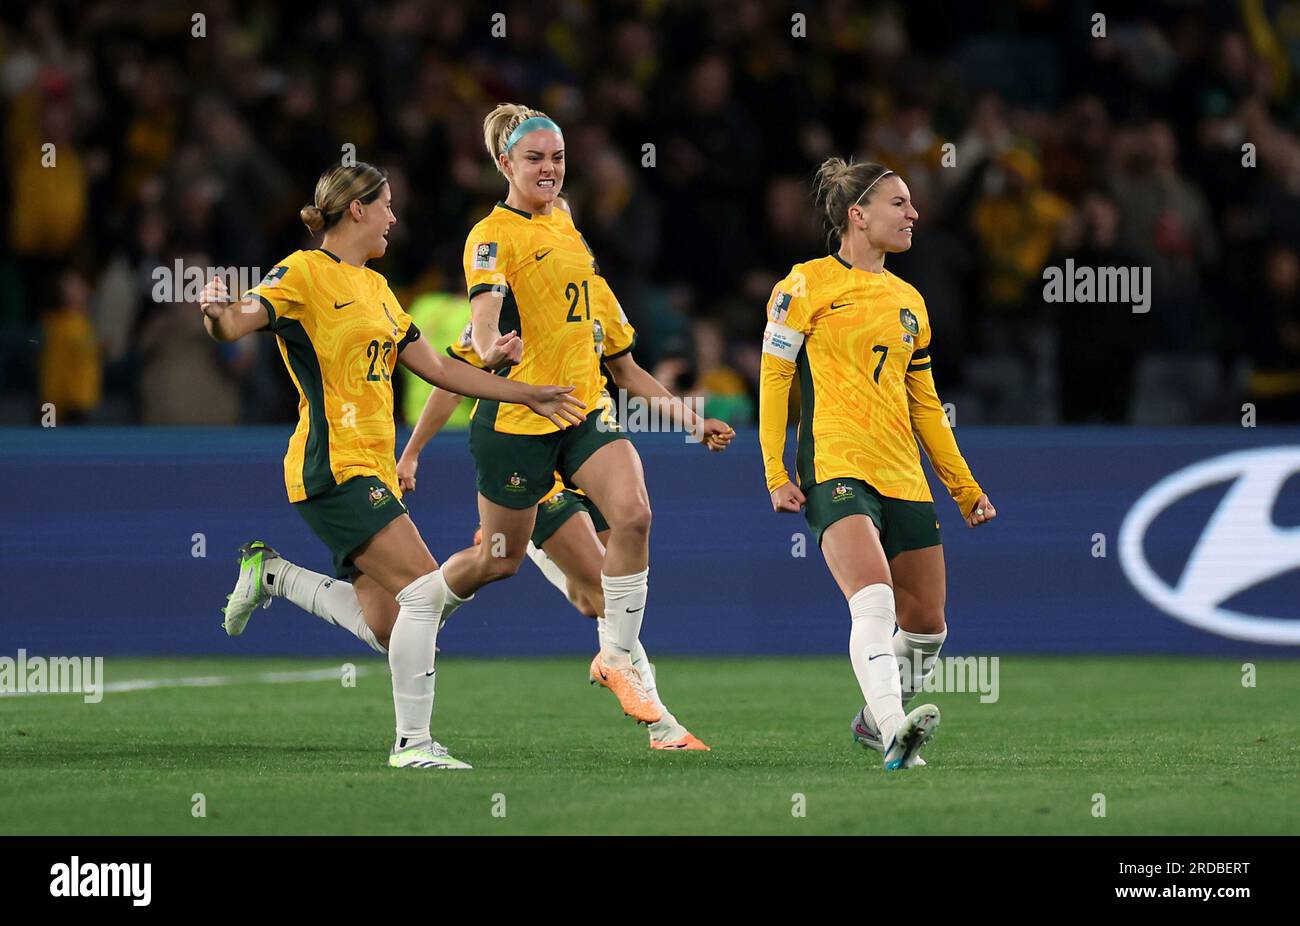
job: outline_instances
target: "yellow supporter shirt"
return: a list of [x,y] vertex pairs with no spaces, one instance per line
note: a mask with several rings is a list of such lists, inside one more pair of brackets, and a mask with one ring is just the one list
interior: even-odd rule
[[376,475],[400,498],[395,469],[395,431],[392,378],[399,352],[420,335],[381,274],[368,268],[351,266],[323,248],[293,252],[249,292],[266,306],[284,363],[299,393],[299,423],[290,440],[284,463],[286,488],[291,502],[306,500],[356,476]]
[[936,471],[965,516],[983,493],[958,449],[934,386],[929,353],[931,330],[924,302],[916,289],[890,272],[873,273],[853,268],[837,255],[830,256],[797,265],[774,289],[768,307],[768,325],[764,335],[760,397],[760,437],[769,492],[790,481],[783,462],[787,422],[787,398],[791,381],[798,374],[801,390],[801,412],[797,448],[797,478],[801,489],[841,476],[863,480],[885,496],[908,501],[930,501],[932,497],[921,466],[917,443],[918,437]]

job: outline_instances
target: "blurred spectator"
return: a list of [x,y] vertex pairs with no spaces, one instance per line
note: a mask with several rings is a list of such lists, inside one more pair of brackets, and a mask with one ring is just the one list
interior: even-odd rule
[[1267,257],[1264,273],[1264,297],[1253,313],[1249,351],[1251,367],[1248,383],[1248,399],[1255,404],[1259,423],[1300,422],[1300,253],[1291,248],[1276,248]]
[[[399,222],[379,267],[409,307],[428,294],[462,293],[459,261],[466,231],[504,195],[505,184],[484,152],[480,120],[496,101],[519,101],[548,110],[564,127],[570,163],[566,183],[579,225],[639,334],[638,356],[742,417],[753,408],[763,301],[792,263],[826,253],[806,183],[828,154],[881,159],[904,174],[921,216],[915,249],[891,259],[890,268],[921,288],[934,321],[939,386],[963,390],[963,423],[1067,420],[1124,420],[1120,387],[1084,388],[1089,357],[1068,347],[1161,353],[1180,369],[1255,369],[1252,397],[1273,371],[1290,369],[1286,252],[1300,252],[1300,37],[1293,3],[1134,2],[1109,13],[1107,37],[1093,39],[1082,7],[1020,2],[985,11],[935,0],[867,4],[829,0],[809,10],[803,35],[777,0],[721,5],[689,0],[669,4],[507,3],[505,36],[472,0],[320,0],[309,14],[267,3],[220,3],[207,12],[207,37],[194,39],[189,17],[119,0],[38,1],[0,7],[0,84],[4,163],[0,195],[0,420],[27,421],[43,383],[40,327],[63,311],[64,271],[76,267],[88,288],[104,362],[96,421],[173,420],[201,413],[185,400],[166,410],[153,386],[171,376],[163,342],[203,332],[191,307],[157,307],[149,297],[151,273],[173,252],[205,251],[218,266],[261,268],[310,242],[296,216],[323,168],[348,153],[389,168]],[[202,410],[216,420],[292,421],[294,397],[269,338],[226,348],[191,343],[200,374],[243,411]],[[1057,255],[1151,266],[1154,292],[1150,317],[1079,311],[1042,313],[1041,271]],[[1256,293],[1269,346],[1238,336],[1241,293]],[[1204,387],[1189,394],[1191,421],[1219,416]]]
[[89,289],[83,277],[74,270],[66,270],[59,279],[56,307],[45,313],[42,319],[42,345],[40,361],[40,401],[54,405],[57,424],[83,422],[100,404],[102,373],[100,352],[89,310]]

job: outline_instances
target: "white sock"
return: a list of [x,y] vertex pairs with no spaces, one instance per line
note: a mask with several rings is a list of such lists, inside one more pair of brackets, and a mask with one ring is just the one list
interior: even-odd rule
[[568,579],[557,564],[542,550],[529,541],[527,548],[527,554],[548,581],[568,597]]
[[604,645],[603,654],[613,657],[630,657],[638,641],[648,594],[648,568],[637,573],[624,576],[609,576],[602,573],[601,579],[605,606]]
[[347,630],[376,652],[387,653],[365,621],[362,606],[351,583],[308,570],[278,557],[268,561],[266,568],[267,587],[273,596],[285,598],[307,612],[319,617],[329,623]]
[[880,730],[882,741],[888,746],[904,716],[902,708],[899,664],[891,640],[895,623],[895,602],[892,588],[882,582],[862,588],[848,600],[852,622],[849,647],[852,665],[865,701]]
[[665,719],[667,715],[667,709],[658,695],[654,669],[642,644],[638,639],[630,653],[633,667],[637,669],[643,682],[648,698],[665,712]]
[[472,594],[464,599],[455,594],[442,578],[440,569],[437,573],[440,577],[439,582],[445,594],[444,602],[442,606],[438,624],[439,629],[459,607],[473,600],[475,596]]
[[922,634],[905,631],[900,628],[893,638],[893,649],[900,662],[902,701],[904,709],[923,688],[925,681],[932,675],[935,663],[947,635],[946,628],[937,634]]
[[435,649],[440,615],[446,602],[447,586],[439,570],[418,578],[395,596],[400,607],[389,643],[389,660],[396,720],[397,749],[431,740],[430,724],[435,688]]

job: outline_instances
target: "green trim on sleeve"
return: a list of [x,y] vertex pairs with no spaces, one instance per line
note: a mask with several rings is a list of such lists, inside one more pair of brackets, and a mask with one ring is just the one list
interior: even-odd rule
[[619,358],[629,353],[635,348],[637,341],[637,334],[634,333],[630,344],[624,349],[612,354],[606,355],[602,357],[602,364]]
[[508,284],[499,284],[479,283],[471,287],[468,293],[468,298],[472,299],[476,296],[484,292],[495,292],[507,297],[511,293]]
[[421,333],[417,326],[412,322],[404,335],[397,345],[396,349],[399,355],[406,346],[420,338]]
[[268,312],[269,318],[268,324],[257,330],[274,331],[277,323],[277,313],[272,302],[260,293],[250,292],[249,294],[254,296],[261,302]]

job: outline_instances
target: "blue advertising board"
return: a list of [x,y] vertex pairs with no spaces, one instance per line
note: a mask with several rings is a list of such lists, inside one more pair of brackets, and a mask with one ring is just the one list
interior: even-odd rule
[[[933,477],[948,569],[950,653],[1159,653],[1296,656],[1300,642],[1300,429],[958,428],[958,441],[1000,514],[992,524],[969,530]],[[261,538],[301,565],[328,573],[330,557],[285,499],[281,460],[289,429],[0,429],[0,479],[5,499],[0,515],[0,651],[57,654],[356,654],[353,637],[280,601],[256,615],[245,636],[231,640],[222,633],[220,609],[236,575],[235,550],[245,540]],[[742,431],[726,454],[710,454],[674,434],[637,435],[653,506],[650,600],[642,636],[652,654],[842,654],[849,635],[847,609],[800,517],[771,512],[755,432]],[[526,562],[518,576],[487,588],[450,623],[438,641],[444,652],[489,656],[575,654],[594,650],[595,630]],[[462,433],[435,438],[422,456],[418,491],[407,497],[413,519],[439,559],[469,544],[477,523],[473,471]]]

